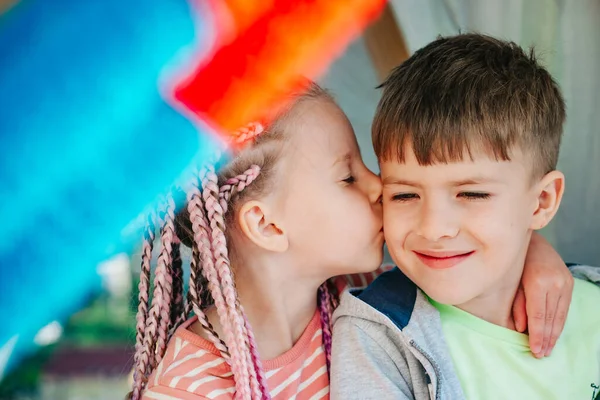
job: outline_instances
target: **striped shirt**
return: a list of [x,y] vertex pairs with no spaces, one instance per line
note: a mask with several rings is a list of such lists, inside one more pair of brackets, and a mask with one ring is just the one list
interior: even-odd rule
[[[224,400],[232,399],[235,389],[235,385],[230,367],[212,343],[194,333],[188,329],[198,318],[194,317],[178,328],[169,342],[164,358],[150,377],[147,388],[143,396],[143,400],[207,399]],[[274,359],[263,361],[263,367],[272,399],[277,400],[308,400],[329,399],[329,381],[323,344],[320,315],[317,310],[302,335],[291,349]],[[353,276],[348,278],[348,284],[355,287],[367,286],[377,274],[373,273],[361,277]]]

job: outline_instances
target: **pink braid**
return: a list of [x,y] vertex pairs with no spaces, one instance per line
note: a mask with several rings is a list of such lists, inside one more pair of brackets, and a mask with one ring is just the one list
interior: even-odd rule
[[144,383],[147,375],[146,370],[148,366],[148,355],[144,353],[144,340],[145,328],[148,316],[148,306],[150,286],[151,264],[153,244],[155,236],[154,230],[155,228],[152,214],[148,214],[146,225],[144,232],[144,237],[141,260],[141,268],[140,281],[138,286],[139,292],[139,304],[136,318],[137,322],[136,327],[136,344],[134,381],[132,398],[136,400],[140,398]]
[[[187,193],[188,209],[194,235],[194,241],[202,258],[202,268],[201,270],[208,282],[208,286],[213,298],[221,324],[226,324],[226,319],[227,311],[218,276],[214,266],[213,256],[209,239],[208,226],[202,202],[202,197],[198,182],[204,178],[206,170],[204,169],[198,173],[199,178],[191,185]],[[225,359],[229,359],[230,355],[228,351],[222,346],[220,340],[214,331],[208,331],[208,334],[210,339],[221,352]],[[203,318],[208,327],[208,320],[198,305],[198,307],[193,307],[199,318]],[[197,286],[195,287],[196,282],[193,282],[195,295],[198,300],[200,299]]]
[[199,253],[197,248],[194,244],[192,251],[193,251],[191,263],[190,291],[192,300],[191,304],[194,312],[197,316],[199,321],[215,346],[227,360],[230,356],[225,344],[218,336],[203,310],[202,309],[201,296],[197,293],[201,290],[198,287],[198,282],[199,276],[198,271]]
[[[250,381],[253,393],[256,398],[263,398],[270,399],[270,395],[267,388],[266,381],[250,325],[244,315],[242,306],[239,304],[239,300],[236,295],[236,308],[240,314],[244,319],[244,335],[246,339],[247,357],[247,363],[253,367],[249,369],[250,377]],[[242,191],[256,179],[260,172],[260,167],[255,164],[243,173],[226,181],[226,184],[221,186],[219,191],[220,203],[224,215],[228,210],[228,204],[230,200]]]
[[334,280],[330,279],[326,282],[331,299],[331,306],[332,310],[335,310],[339,305],[339,296],[338,289],[336,285],[333,281]]
[[[237,311],[242,317],[244,319],[243,332],[245,344],[245,351],[246,363],[248,367],[249,379],[253,399],[264,399],[263,390],[259,381],[259,371],[257,371],[257,365],[261,365],[260,362],[256,363],[255,357],[258,358],[258,352],[255,345],[250,338],[251,333],[248,321],[245,317],[239,301],[236,301]],[[263,387],[267,387],[266,386],[263,381]]]
[[209,164],[206,178],[203,182],[203,194],[206,209],[212,230],[212,246],[215,259],[215,266],[220,279],[227,308],[228,318],[222,327],[226,335],[231,355],[231,365],[236,383],[236,398],[246,399],[251,398],[249,371],[246,354],[248,350],[245,342],[243,329],[244,325],[243,319],[236,310],[236,300],[237,296],[230,268],[226,243],[225,231],[224,213],[219,201],[218,179],[213,166]]
[[149,375],[156,366],[157,366],[165,351],[170,320],[169,312],[171,304],[171,296],[173,281],[171,274],[171,258],[173,238],[175,235],[175,227],[173,223],[175,205],[172,198],[167,198],[164,205],[164,223],[161,232],[161,251],[156,264],[156,269],[154,281],[154,290],[148,323],[146,326],[145,351],[149,351],[150,368]]
[[176,329],[180,323],[181,316],[185,320],[187,316],[186,311],[187,306],[183,294],[184,294],[183,285],[184,285],[183,278],[183,268],[180,248],[181,244],[179,239],[175,235],[172,247],[172,256],[173,284],[173,304],[170,311],[171,325],[172,330]]
[[259,122],[252,122],[246,126],[237,130],[238,131],[231,133],[230,137],[233,143],[238,144],[243,144],[251,140],[253,140],[258,136],[264,132],[264,126]]
[[257,376],[257,381],[261,395],[261,399],[266,400],[270,400],[271,398],[268,388],[267,381],[264,372],[259,354],[257,348],[250,324],[242,310],[242,314],[244,318],[245,327],[245,331],[248,338],[251,358],[251,361]]
[[[167,342],[171,319],[170,311],[172,300],[173,277],[172,264],[173,263],[172,256],[173,249],[172,245],[176,237],[174,224],[175,216],[174,214],[175,206],[173,198],[169,195],[166,200],[165,209],[165,220],[161,235],[162,249],[157,261],[157,284],[155,285],[155,295],[153,302],[153,310],[155,306],[154,302],[157,301],[157,304],[155,313],[158,323],[155,361],[154,366],[159,364],[166,351]],[[156,290],[159,286],[162,286],[162,290]]]
[[[167,270],[168,266],[165,257],[170,257],[171,252],[172,230],[170,234],[166,222],[162,230],[161,235],[162,249],[156,266],[154,284],[154,291],[150,310],[145,329],[141,360],[143,362],[148,361],[143,375],[141,376],[142,382],[141,388],[143,389],[149,376],[157,364],[157,343],[162,327],[158,325],[162,323],[161,318],[164,314],[168,325],[168,304],[164,304],[170,301],[170,293],[171,279]],[[167,211],[165,221],[169,219]],[[166,332],[164,335],[166,341]]]
[[332,339],[331,328],[332,315],[331,298],[326,282],[318,288],[319,298],[318,300],[321,319],[321,323],[323,334],[323,343],[325,350],[326,360],[328,371],[330,372]]
[[241,192],[257,178],[260,173],[260,167],[256,165],[253,165],[243,173],[235,177],[228,179],[225,184],[221,186],[219,195],[221,200],[220,204],[224,212],[227,212],[227,203],[237,194]]

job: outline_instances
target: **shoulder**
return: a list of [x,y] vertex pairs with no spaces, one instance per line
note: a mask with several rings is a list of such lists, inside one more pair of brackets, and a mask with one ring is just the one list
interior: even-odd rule
[[598,304],[600,304],[600,288],[594,284],[580,279],[575,279],[572,299],[567,316],[565,327],[562,337],[573,337],[590,336],[589,333],[594,332],[600,332],[600,313],[598,313]]
[[402,273],[397,267],[381,274],[366,288],[362,290],[358,289],[346,290],[342,293],[340,305],[334,315],[334,322],[345,317],[349,317],[387,324],[391,321],[402,330],[408,324],[416,303],[418,290],[415,284]]
[[583,307],[587,309],[591,312],[595,312],[592,310],[597,310],[598,304],[600,304],[600,287],[595,284],[591,282],[579,279],[575,279],[574,282],[573,296],[573,300],[578,307]]
[[203,395],[196,394],[164,386],[155,386],[150,388],[143,392],[142,396],[142,400],[170,399],[187,400],[202,400],[210,398]]
[[417,302],[418,289],[398,268],[381,274],[370,286],[363,290],[347,290],[342,293],[340,304],[334,315],[334,342],[339,341],[372,342],[389,351],[392,348],[403,347],[405,341],[402,331],[408,324],[415,309]]
[[201,395],[209,397],[216,392],[225,393],[234,387],[233,379],[230,368],[224,359],[220,355],[214,345],[205,339],[186,329],[192,323],[187,323],[177,330],[169,342],[164,358],[149,378],[148,387],[148,393],[173,390],[197,395]]
[[570,271],[574,277],[579,279],[600,285],[600,268],[592,266],[580,264],[575,264],[571,263],[567,265]]
[[402,329],[407,326],[411,318],[416,303],[418,287],[396,267],[393,270],[383,273],[370,285],[358,295],[358,298],[392,320],[396,326]]

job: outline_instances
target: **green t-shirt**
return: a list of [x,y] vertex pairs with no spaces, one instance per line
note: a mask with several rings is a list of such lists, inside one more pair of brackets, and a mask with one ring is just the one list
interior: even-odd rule
[[453,306],[443,305],[430,299],[431,303],[439,310],[444,334],[458,376],[467,399],[506,400],[533,400],[537,399],[576,400],[591,400],[594,390],[591,385],[600,385],[600,289],[589,282],[575,280],[573,296],[564,330],[549,358],[537,359],[530,352],[528,336],[490,323]]

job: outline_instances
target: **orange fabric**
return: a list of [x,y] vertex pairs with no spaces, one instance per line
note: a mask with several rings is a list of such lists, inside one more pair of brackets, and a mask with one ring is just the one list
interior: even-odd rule
[[[189,326],[197,320],[192,318],[179,328],[170,341],[165,357],[149,380],[148,388],[144,394],[143,399],[199,399],[203,398],[223,400],[232,398],[235,387],[230,368],[211,342],[188,330]],[[264,361],[263,366],[273,400],[302,399],[328,399],[329,385],[325,357],[322,344],[322,334],[319,314],[317,312],[300,338],[293,348],[275,359]]]
[[[235,387],[230,367],[212,343],[187,329],[198,319],[194,317],[179,327],[171,339],[164,358],[149,379],[148,386],[143,396],[143,400],[204,399],[215,399],[219,400],[232,399]],[[275,359],[263,361],[263,366],[273,400],[288,400],[329,399],[329,385],[319,312],[316,310],[315,314],[298,341],[290,350]],[[348,286],[363,287],[367,285],[381,272],[390,268],[382,267],[379,271],[367,274],[347,276],[337,279],[336,284],[339,290],[345,290]]]

